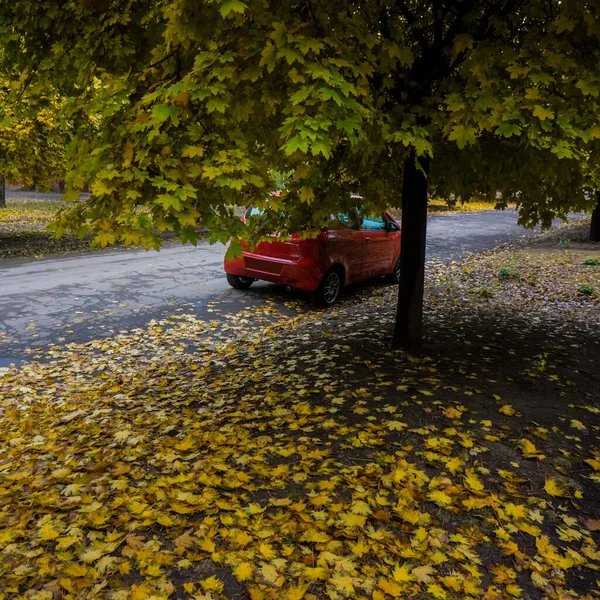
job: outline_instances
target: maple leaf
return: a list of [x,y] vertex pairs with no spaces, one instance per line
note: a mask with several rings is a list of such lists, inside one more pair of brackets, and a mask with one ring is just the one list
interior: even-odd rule
[[98,549],[89,548],[80,554],[79,557],[83,562],[89,563],[93,562],[97,560],[103,556],[103,552]]
[[409,569],[409,566],[405,564],[401,566],[396,565],[393,572],[393,577],[395,581],[399,583],[411,581],[413,577]]
[[513,416],[517,414],[517,412],[512,405],[508,404],[504,404],[499,410],[499,412],[508,416]]
[[247,562],[241,562],[234,568],[233,572],[238,581],[242,582],[252,578],[254,570],[251,563]]
[[199,581],[200,584],[203,589],[208,592],[214,592],[219,594],[223,592],[224,582],[214,576],[211,576],[203,580]]
[[545,483],[544,488],[549,495],[557,497],[566,495],[565,490],[559,486],[558,482],[554,479],[548,478]]
[[364,527],[366,521],[366,517],[362,515],[350,513],[343,513],[341,517],[342,524],[347,527]]
[[334,575],[330,580],[331,582],[336,588],[338,590],[346,595],[354,594],[354,581],[353,577],[349,576],[341,575]]
[[403,588],[399,585],[396,581],[388,579],[380,579],[378,583],[379,587],[387,594],[393,597],[399,597],[402,593]]
[[352,503],[351,512],[358,515],[369,515],[373,513],[369,505],[365,502],[361,500],[358,500]]
[[432,579],[431,576],[435,571],[430,565],[425,565],[413,568],[411,572],[414,579],[420,583],[424,583],[426,584],[430,583]]
[[56,539],[61,534],[54,528],[54,524],[51,522],[47,522],[41,527],[39,532],[38,537],[43,540],[49,540]]
[[479,492],[484,490],[484,486],[480,480],[475,472],[471,469],[466,469],[464,481],[466,486],[470,489],[475,492]]
[[67,565],[63,571],[64,575],[77,578],[86,576],[88,572],[88,568],[82,565],[75,564]]
[[272,559],[276,557],[276,553],[273,549],[268,543],[264,542],[262,542],[259,547],[259,551],[265,559]]
[[452,497],[451,497],[441,490],[434,490],[429,493],[428,497],[431,501],[436,503],[441,506],[446,506],[452,504]]
[[260,570],[262,576],[267,583],[279,586],[279,574],[276,568],[272,564],[263,563],[263,564]]

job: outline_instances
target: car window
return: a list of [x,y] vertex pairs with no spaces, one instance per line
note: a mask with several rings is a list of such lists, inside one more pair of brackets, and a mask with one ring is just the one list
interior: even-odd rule
[[366,230],[376,230],[383,231],[386,229],[384,220],[382,215],[376,216],[368,215],[370,216],[364,216],[360,215],[361,221],[361,229]]
[[352,211],[347,214],[338,214],[338,221],[346,228],[356,230],[360,229],[357,220],[355,211]]

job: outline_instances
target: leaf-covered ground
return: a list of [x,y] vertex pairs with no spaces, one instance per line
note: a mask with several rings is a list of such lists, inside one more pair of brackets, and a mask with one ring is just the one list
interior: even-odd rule
[[455,205],[449,205],[444,199],[433,198],[428,201],[428,213],[442,213],[465,212],[475,212],[485,210],[493,210],[496,206],[495,202],[479,200],[481,201],[474,200],[464,203],[457,202]]
[[[427,352],[418,358],[389,350],[395,290],[383,287],[328,312],[302,312],[287,318],[272,305],[205,322],[175,311],[171,318],[111,339],[53,349],[47,357],[10,372],[0,380],[0,598],[56,599],[271,598],[276,599],[373,598],[449,599],[600,598],[600,346],[597,335],[600,319],[596,298],[572,290],[584,280],[597,286],[599,271],[580,267],[577,242],[566,250],[547,238],[541,245],[507,249],[431,270],[426,314]],[[523,253],[541,253],[547,243],[548,262],[525,267]],[[495,281],[507,260],[522,276]],[[600,258],[600,249],[585,247],[585,256]],[[486,286],[494,289],[491,296],[471,291]],[[538,274],[534,287],[528,281],[529,271]],[[571,289],[571,304],[560,294]]]

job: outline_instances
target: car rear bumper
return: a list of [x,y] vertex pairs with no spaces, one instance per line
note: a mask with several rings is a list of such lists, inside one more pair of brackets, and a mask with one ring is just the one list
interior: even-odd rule
[[323,267],[311,257],[301,258],[296,261],[244,252],[242,257],[224,261],[225,273],[267,281],[310,291],[317,289],[324,273]]

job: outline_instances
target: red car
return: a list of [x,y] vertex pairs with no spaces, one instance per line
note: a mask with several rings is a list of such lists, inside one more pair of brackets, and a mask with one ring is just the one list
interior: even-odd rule
[[[224,261],[224,266],[229,284],[236,289],[246,289],[256,280],[263,280],[313,292],[313,299],[317,305],[330,306],[336,301],[343,286],[349,284],[379,276],[385,276],[392,282],[398,283],[400,272],[400,258],[401,232],[399,224],[389,212],[376,216],[365,216],[355,209],[334,219],[328,227],[314,237],[303,239],[294,234],[283,241],[261,242],[252,253],[244,251],[242,257]],[[254,210],[251,206],[246,212],[244,219],[252,214]]]

